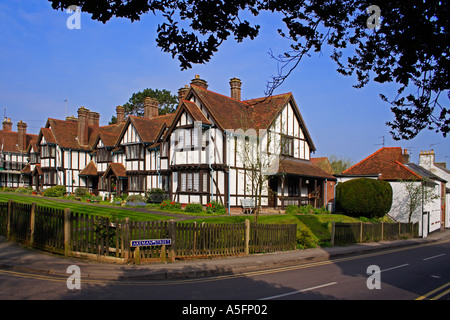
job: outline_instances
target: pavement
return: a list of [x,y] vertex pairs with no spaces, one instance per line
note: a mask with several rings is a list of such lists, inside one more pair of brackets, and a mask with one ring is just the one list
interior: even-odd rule
[[273,268],[291,266],[340,258],[347,256],[374,252],[404,247],[431,244],[435,242],[450,239],[450,228],[443,231],[434,233],[425,238],[421,238],[373,243],[356,244],[347,246],[288,251],[264,254],[255,254],[247,256],[237,256],[221,258],[180,261],[165,264],[160,263],[133,265],[135,264],[117,264],[84,260],[75,258],[69,258],[26,247],[0,236],[0,269],[12,270],[16,272],[54,275],[66,277],[73,273],[67,273],[67,268],[71,265],[77,265],[80,269],[82,278],[100,279],[113,281],[122,280],[156,280],[193,278],[250,272]]

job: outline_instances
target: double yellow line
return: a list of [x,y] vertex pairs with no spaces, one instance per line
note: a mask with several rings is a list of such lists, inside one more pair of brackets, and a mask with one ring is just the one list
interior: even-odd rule
[[[447,283],[421,296],[415,299],[416,300],[437,300],[446,295],[450,293],[450,282]],[[436,295],[434,294],[439,293]],[[448,288],[447,289],[447,290],[444,289]]]

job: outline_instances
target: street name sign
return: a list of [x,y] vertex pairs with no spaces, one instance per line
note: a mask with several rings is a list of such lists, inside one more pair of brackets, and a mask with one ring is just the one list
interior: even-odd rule
[[171,239],[150,239],[146,240],[133,240],[131,241],[131,245],[132,247],[147,246],[152,246],[167,245],[171,245]]

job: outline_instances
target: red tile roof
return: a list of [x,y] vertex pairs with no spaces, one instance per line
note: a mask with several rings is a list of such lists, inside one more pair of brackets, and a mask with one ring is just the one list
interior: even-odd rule
[[287,158],[285,159],[280,159],[279,167],[278,172],[280,173],[284,173],[298,175],[303,177],[324,178],[322,179],[336,180],[336,178],[332,175],[319,168],[309,161],[304,160],[292,159]]
[[98,174],[97,168],[93,160],[91,160],[87,166],[78,174],[81,176],[97,176]]
[[[3,152],[7,152],[18,153],[22,152],[18,149],[18,132],[0,130],[0,150]],[[21,150],[24,152],[28,149],[28,147],[36,141],[38,136],[33,134],[26,134],[26,143],[25,150]]]
[[415,179],[422,179],[422,177],[407,167],[403,164],[402,149],[399,147],[384,147],[374,153],[343,172],[342,174],[355,175],[381,174],[378,179],[395,181],[400,179],[404,180]]
[[109,163],[107,168],[103,176],[106,177],[112,172],[117,178],[126,178],[127,176],[125,167],[120,163]]

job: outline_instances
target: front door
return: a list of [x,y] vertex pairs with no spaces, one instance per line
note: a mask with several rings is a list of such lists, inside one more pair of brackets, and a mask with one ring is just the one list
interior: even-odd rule
[[268,206],[271,207],[275,208],[277,205],[277,200],[278,182],[278,178],[276,177],[270,177],[268,183],[269,186],[268,191]]

